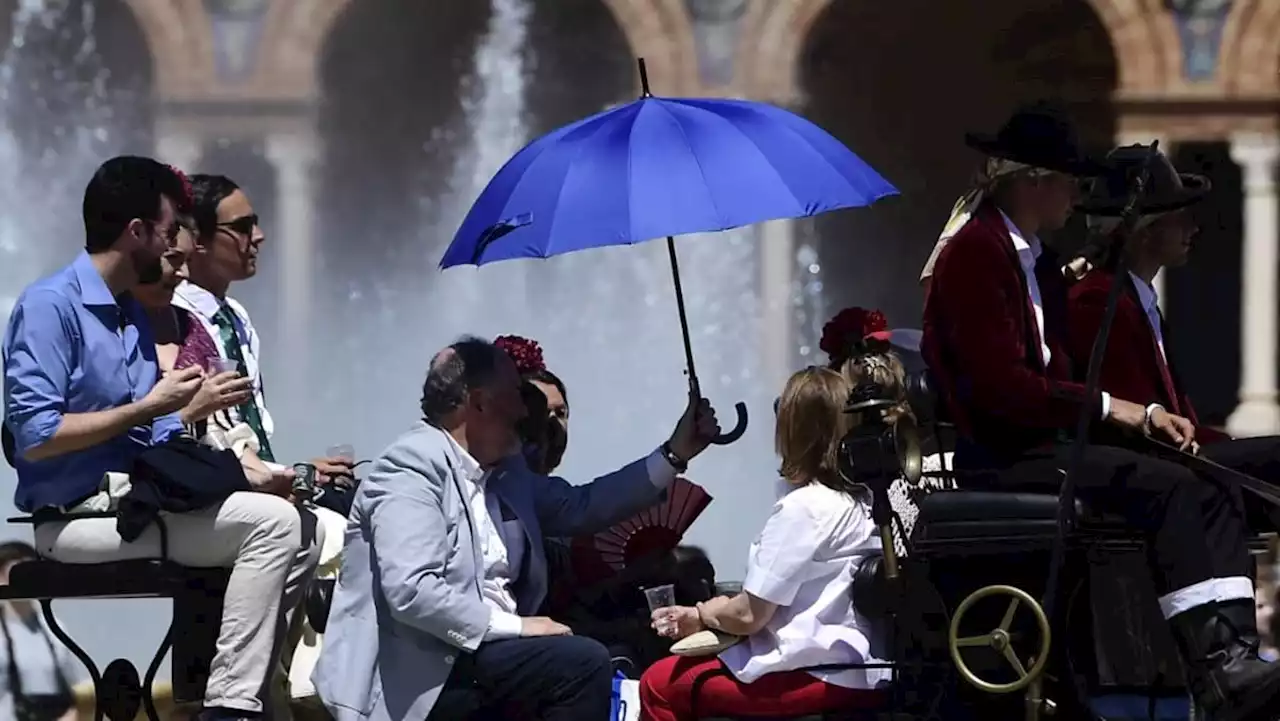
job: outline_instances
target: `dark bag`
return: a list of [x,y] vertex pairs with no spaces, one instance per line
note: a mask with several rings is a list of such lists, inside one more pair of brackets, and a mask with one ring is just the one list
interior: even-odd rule
[[63,671],[55,648],[47,630],[40,623],[39,630],[46,643],[53,662],[58,690],[53,694],[25,694],[9,626],[4,614],[0,610],[0,630],[4,637],[8,658],[7,675],[13,703],[16,721],[56,721],[74,705],[74,697],[72,689]]
[[179,436],[160,445],[146,449],[134,459],[130,476],[130,490],[120,499],[117,511],[117,531],[124,542],[135,541],[148,526],[157,519],[161,511],[173,513],[188,513],[213,506],[235,492],[252,490],[237,457],[229,450],[218,451],[201,445],[187,436]]

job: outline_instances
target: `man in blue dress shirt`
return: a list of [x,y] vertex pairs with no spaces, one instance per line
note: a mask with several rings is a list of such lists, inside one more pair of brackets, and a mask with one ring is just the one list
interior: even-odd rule
[[[5,429],[13,437],[18,481],[15,504],[27,512],[72,511],[97,492],[107,471],[128,472],[137,454],[183,431],[176,412],[192,399],[202,380],[199,367],[159,377],[154,341],[141,308],[128,294],[135,286],[160,279],[162,257],[179,232],[175,212],[190,207],[190,188],[182,174],[150,158],[118,157],[103,163],[87,186],[83,206],[87,248],[68,267],[31,285],[15,303],[4,338]],[[287,500],[269,493],[235,493],[216,506],[193,513],[165,516],[170,559],[193,567],[233,567],[226,593],[221,627],[206,689],[204,719],[255,718],[264,712],[268,676],[272,670],[285,609],[295,607],[316,564],[311,546],[303,547],[299,513]],[[76,564],[159,557],[160,535],[154,524],[135,542],[123,543],[112,518],[83,518],[67,521],[54,519],[37,524],[34,539],[42,556]]]

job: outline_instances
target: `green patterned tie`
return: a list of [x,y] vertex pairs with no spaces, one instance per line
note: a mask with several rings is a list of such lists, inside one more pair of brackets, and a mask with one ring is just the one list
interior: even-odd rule
[[[222,343],[228,359],[237,362],[239,374],[248,377],[248,371],[232,309],[223,301],[214,317],[214,321],[219,329]],[[261,413],[256,402],[256,396],[252,396],[237,408],[242,418],[248,424],[258,437],[260,448],[258,455],[263,461],[274,462],[274,457],[262,423]]]

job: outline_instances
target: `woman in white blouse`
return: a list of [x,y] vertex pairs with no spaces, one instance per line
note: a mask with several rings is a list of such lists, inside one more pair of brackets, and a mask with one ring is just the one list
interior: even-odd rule
[[654,627],[661,634],[677,640],[707,628],[745,637],[715,657],[668,657],[646,670],[640,682],[641,717],[650,721],[692,720],[692,685],[699,676],[711,674],[701,688],[696,706],[700,716],[792,716],[878,706],[885,700],[876,688],[889,680],[889,671],[878,669],[809,672],[800,669],[819,665],[874,663],[872,625],[852,608],[850,593],[854,571],[861,558],[880,550],[864,489],[847,481],[839,472],[839,445],[855,420],[843,411],[852,385],[837,371],[814,367],[795,373],[788,382],[777,407],[775,442],[781,461],[781,474],[790,487],[775,506],[758,539],[752,544],[742,593],[732,597],[719,597],[693,607],[667,607],[654,611]]

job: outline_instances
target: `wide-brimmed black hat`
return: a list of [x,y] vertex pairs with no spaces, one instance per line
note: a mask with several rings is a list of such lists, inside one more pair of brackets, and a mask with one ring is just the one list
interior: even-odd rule
[[1075,127],[1061,110],[1047,103],[1039,103],[1018,109],[996,134],[966,133],[966,142],[969,146],[989,156],[1080,177],[1092,177],[1104,175],[1108,168],[1107,164],[1089,156],[1081,149]]
[[[1207,195],[1211,188],[1210,180],[1202,175],[1179,173],[1165,154],[1159,151],[1151,160],[1149,177],[1144,190],[1135,207],[1140,216],[1174,211],[1197,203]],[[1112,168],[1110,172],[1094,181],[1092,189],[1084,201],[1077,206],[1079,211],[1095,216],[1116,217],[1122,215],[1129,201],[1131,190],[1131,180],[1135,173],[1140,172],[1149,155],[1149,145],[1131,145],[1117,148],[1106,157]]]

